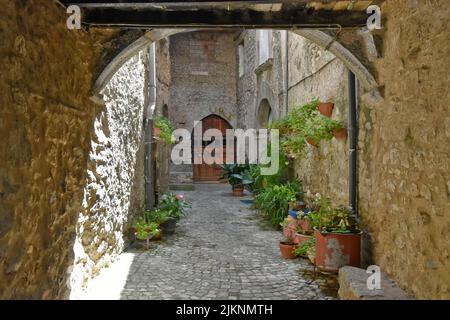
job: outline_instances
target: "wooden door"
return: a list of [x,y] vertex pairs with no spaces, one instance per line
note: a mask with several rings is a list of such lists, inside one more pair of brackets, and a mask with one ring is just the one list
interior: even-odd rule
[[[222,144],[223,148],[219,151],[223,156],[223,162],[225,162],[227,152],[233,152],[234,155],[234,150],[227,149],[226,142],[226,130],[232,128],[230,124],[225,120],[220,117],[215,115],[212,115],[207,117],[202,120],[202,134],[209,129],[217,129],[221,131],[223,136],[223,140]],[[216,165],[209,165],[203,162],[202,164],[194,164],[194,181],[199,182],[208,182],[219,181],[222,174],[221,168]],[[193,143],[193,157],[202,155],[204,150],[208,144],[212,143],[212,141],[201,141],[201,147],[199,150],[195,150],[195,143]]]

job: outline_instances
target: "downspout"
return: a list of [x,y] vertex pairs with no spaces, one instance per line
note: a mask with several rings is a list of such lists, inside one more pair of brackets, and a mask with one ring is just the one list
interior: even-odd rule
[[348,78],[349,92],[349,103],[348,122],[349,144],[349,206],[351,210],[353,215],[357,216],[357,195],[358,191],[357,178],[357,144],[358,140],[357,115],[357,103],[356,80],[355,74],[349,70]]
[[284,83],[284,87],[285,97],[284,101],[285,115],[287,115],[289,111],[289,60],[289,32],[287,29],[285,32],[285,68],[284,77],[285,75]]
[[154,42],[150,45],[148,59],[149,71],[149,78],[148,91],[149,99],[145,114],[145,162],[144,169],[145,177],[145,206],[146,210],[153,210],[154,206],[154,189],[153,150],[153,116],[156,104],[156,67],[155,44]]

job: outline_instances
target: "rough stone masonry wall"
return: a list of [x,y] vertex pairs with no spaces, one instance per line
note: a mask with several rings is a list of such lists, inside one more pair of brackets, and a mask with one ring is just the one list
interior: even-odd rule
[[[289,40],[289,110],[299,107],[317,98],[323,102],[333,102],[335,106],[332,118],[347,123],[348,105],[347,82],[347,69],[334,55],[324,50],[310,41],[300,36],[290,33]],[[334,139],[330,141],[322,141],[318,148],[309,145],[306,157],[302,160],[295,160],[295,172],[297,177],[304,182],[305,188],[314,193],[319,193],[323,196],[331,198],[335,205],[346,205],[348,201],[348,143]]]
[[[132,198],[133,183],[135,179],[142,182],[142,176],[136,176],[135,172],[138,152],[143,140],[143,125],[146,78],[146,70],[147,56],[146,51],[142,51],[125,63],[116,73],[102,92],[105,103],[105,109],[95,118],[94,131],[89,158],[87,174],[87,182],[84,191],[82,206],[77,225],[77,234],[74,247],[75,259],[71,279],[71,298],[76,298],[91,277],[97,275],[101,268],[107,267],[123,250],[127,242],[124,237],[131,219],[144,211],[144,195],[142,187]],[[138,168],[137,173],[142,174],[142,168]]]
[[[157,42],[156,49],[156,69],[157,79],[156,112],[157,114],[167,116],[164,113],[169,111],[171,107],[170,100],[170,92],[171,78],[170,67],[171,63],[170,58],[170,39],[166,38]],[[157,190],[160,194],[168,191],[169,187],[169,163],[172,146],[162,142],[158,142],[157,145]],[[167,107],[166,111],[163,109]]]
[[[301,106],[316,98],[336,103],[333,118],[343,120],[346,124],[348,107],[347,90],[347,71],[343,64],[333,55],[306,39],[290,32],[288,45],[289,81],[289,111]],[[256,60],[257,48],[256,31],[250,30],[243,33],[235,44],[244,43],[245,74],[238,80],[238,111],[243,127],[254,127],[258,125],[256,120],[259,104],[264,98],[269,101],[275,118],[284,115],[284,62],[285,39],[280,31],[273,31],[272,46],[273,59],[272,64],[257,72]],[[319,148],[308,146],[308,154],[304,160],[295,162],[295,173],[299,180],[303,181],[306,189],[320,193],[324,196],[329,197],[337,204],[347,204],[348,195],[348,150],[346,142],[334,140],[329,142],[322,142]]]
[[242,33],[236,43],[236,59],[238,59],[237,52],[237,45],[242,44],[244,48],[244,52],[243,56],[244,62],[243,64],[244,68],[242,76],[240,78],[236,70],[237,87],[236,91],[237,95],[236,104],[237,102],[238,127],[247,129],[252,128],[255,121],[256,88],[257,82],[256,74],[254,72],[256,65],[257,56],[256,45],[256,30],[244,30]]
[[76,221],[80,212],[85,183],[93,120],[100,109],[88,99],[93,79],[93,72],[99,62],[102,48],[98,45],[113,33],[94,31],[69,31],[65,25],[67,16],[55,1],[34,0],[26,1],[12,1],[0,0],[0,62],[1,66],[0,81],[0,133],[2,140],[0,155],[0,298],[62,298],[67,296],[67,270],[73,261],[73,248]]
[[389,0],[382,7],[382,13],[385,20],[384,31],[381,35],[383,42],[382,58],[375,63],[380,85],[384,87],[385,102],[377,106],[361,105],[360,118],[359,205],[361,215],[372,237],[374,261],[404,288],[419,298],[450,299],[450,107],[449,72],[450,6],[448,0],[424,1]]

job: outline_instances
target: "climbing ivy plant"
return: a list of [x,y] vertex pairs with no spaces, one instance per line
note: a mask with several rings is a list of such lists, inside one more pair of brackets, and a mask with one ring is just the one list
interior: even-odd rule
[[166,119],[168,118],[161,116],[159,116],[154,119],[154,127],[158,129],[159,129],[158,138],[159,139],[169,144],[173,144],[176,142],[175,139],[172,134],[173,133],[173,129],[169,119]]

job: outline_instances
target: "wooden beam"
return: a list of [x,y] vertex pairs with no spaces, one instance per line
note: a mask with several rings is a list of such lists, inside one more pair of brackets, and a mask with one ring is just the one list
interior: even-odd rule
[[273,12],[263,12],[245,9],[239,10],[218,10],[214,9],[206,10],[198,10],[194,11],[188,10],[167,11],[163,10],[124,10],[113,8],[103,8],[99,9],[85,9],[83,12],[83,21],[88,24],[97,26],[118,27],[164,28],[215,27],[276,28],[282,29],[291,28],[325,28],[336,27],[338,24],[344,28],[355,27],[360,27],[366,25],[367,16],[366,12],[339,11],[325,10],[314,10],[310,8],[306,8]]

